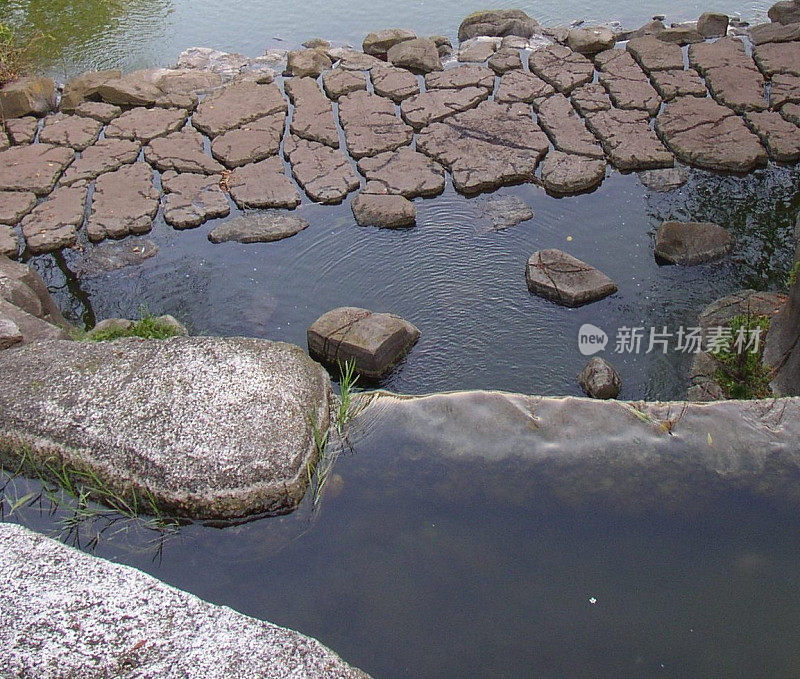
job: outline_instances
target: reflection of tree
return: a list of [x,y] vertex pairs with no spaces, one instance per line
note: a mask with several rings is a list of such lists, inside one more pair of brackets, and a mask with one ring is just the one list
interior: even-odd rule
[[147,42],[157,38],[163,29],[164,19],[171,10],[171,0],[4,0],[9,6],[4,13],[8,22],[23,35],[44,35],[48,38],[37,43],[39,63],[50,68],[63,68],[69,72],[94,67],[125,66],[143,58],[142,54],[134,53]]

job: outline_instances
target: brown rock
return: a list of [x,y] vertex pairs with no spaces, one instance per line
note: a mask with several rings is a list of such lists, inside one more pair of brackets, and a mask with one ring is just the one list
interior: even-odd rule
[[74,159],[74,151],[70,148],[54,146],[46,144],[34,144],[36,145],[15,146],[0,152],[0,190],[25,191],[32,192],[38,196],[42,196],[51,192],[63,171]]
[[772,22],[785,25],[800,22],[800,2],[797,0],[782,0],[772,5],[768,11],[768,16]]
[[704,42],[705,38],[695,27],[687,26],[673,26],[657,33],[657,38],[665,42],[674,43],[680,45],[684,45]]
[[274,156],[268,159],[236,168],[229,177],[228,185],[231,196],[240,209],[259,208],[286,208],[290,209],[298,206],[301,201],[300,196],[290,180],[285,176],[283,162],[280,157]]
[[249,81],[230,85],[209,96],[201,102],[192,118],[192,125],[205,134],[213,138],[227,131],[273,114],[286,113],[288,106],[279,88],[274,84],[260,85]]
[[532,72],[561,92],[567,94],[577,87],[591,82],[594,76],[594,66],[586,57],[566,47],[559,45],[551,45],[542,49],[534,51],[529,55],[529,66]]
[[5,124],[6,130],[10,139],[13,144],[18,145],[30,144],[34,141],[38,128],[38,122],[36,118],[32,117],[24,117],[20,118],[6,120]]
[[185,173],[180,174],[170,170],[162,174],[162,186],[165,192],[164,211],[164,220],[177,229],[195,228],[211,219],[228,216],[230,208],[226,195],[220,188],[221,175],[210,175]]
[[77,106],[74,110],[75,114],[81,116],[99,121],[105,124],[122,114],[122,109],[117,106],[103,102],[85,101]]
[[68,146],[78,151],[82,151],[95,142],[98,138],[103,126],[99,121],[93,119],[57,113],[46,117],[39,136],[39,142],[63,146]]
[[789,103],[800,103],[800,77],[783,73],[774,75],[771,81],[771,87],[769,100],[770,108],[776,110]]
[[655,236],[655,255],[657,260],[671,264],[676,264],[688,266],[695,265],[719,259],[730,252],[734,244],[731,234],[725,229],[716,224],[708,222],[687,222],[665,221],[658,229]]
[[788,103],[783,105],[780,111],[781,116],[786,120],[800,126],[800,104],[794,103]]
[[150,231],[159,206],[159,192],[153,185],[153,170],[147,165],[140,162],[129,165],[125,165],[115,171],[102,175],[96,180],[91,212],[86,229],[87,234],[92,243],[108,238],[120,239],[130,234],[142,234]]
[[402,118],[416,130],[432,123],[437,122],[457,113],[474,108],[481,102],[487,99],[489,94],[487,89],[476,87],[469,87],[457,90],[434,90],[419,94],[403,101],[400,107]]
[[786,43],[768,43],[754,47],[753,54],[755,62],[764,75],[769,78],[776,74],[781,73],[800,76],[800,40]]
[[612,101],[617,108],[629,110],[630,109],[647,111],[651,116],[657,113],[661,104],[661,99],[641,69],[627,51],[614,49],[603,52],[595,56],[595,62],[600,70],[599,81],[607,90]]
[[777,112],[771,111],[767,112],[750,112],[745,115],[745,119],[750,127],[759,137],[773,159],[782,162],[795,162],[800,161],[800,130],[797,125],[787,120]]
[[263,160],[278,153],[283,136],[285,125],[286,114],[281,111],[245,124],[241,127],[223,133],[213,139],[211,146],[211,154],[228,168],[235,168],[247,164]]
[[134,163],[138,158],[141,146],[137,141],[121,139],[105,138],[85,150],[66,170],[60,181],[61,185],[71,185],[81,181],[91,181],[102,174],[119,169],[122,165]]
[[516,70],[504,75],[501,79],[495,98],[498,103],[531,103],[540,98],[552,95],[555,91],[552,86],[532,73],[526,71]]
[[306,49],[302,50],[289,51],[287,59],[287,70],[292,75],[298,77],[309,77],[316,78],[325,70],[331,68],[332,64],[331,60],[323,51],[314,49]]
[[622,384],[620,375],[613,366],[602,358],[594,357],[588,363],[579,375],[578,382],[584,392],[592,398],[605,400],[618,398]]
[[587,116],[600,111],[605,111],[612,108],[612,104],[604,87],[599,83],[589,83],[573,90],[571,96],[571,100],[574,106],[581,115]]
[[563,95],[559,93],[533,104],[538,114],[537,122],[548,136],[557,150],[567,153],[603,159],[604,154],[594,135],[587,129],[582,119],[577,116],[569,100]]
[[72,246],[76,241],[78,227],[83,223],[85,210],[86,188],[62,187],[54,191],[49,198],[35,207],[32,212],[21,221],[21,228],[29,251],[33,254],[49,252]]
[[725,36],[727,33],[729,22],[729,16],[719,13],[707,12],[698,17],[697,28],[698,32],[705,38],[715,38]]
[[61,111],[69,113],[74,112],[83,102],[94,101],[98,96],[98,88],[107,81],[122,78],[122,72],[118,70],[102,70],[104,71],[88,72],[70,79],[65,86],[60,103]]
[[325,71],[322,75],[323,87],[327,96],[335,101],[340,97],[353,92],[367,89],[366,78],[364,74],[341,68],[336,68]]
[[528,260],[526,268],[526,279],[528,287],[531,292],[563,306],[576,307],[600,300],[616,292],[618,287],[604,273],[561,250],[550,249],[535,252]]
[[667,168],[663,169],[642,171],[638,175],[643,185],[657,192],[668,192],[681,187],[688,181],[688,174],[684,168]]
[[[0,226],[0,255],[11,258],[16,258],[19,251],[19,241],[17,236],[13,229],[9,226]],[[0,339],[0,344],[2,343],[2,339]],[[8,348],[4,347],[0,346],[0,348]]]
[[325,204],[338,204],[352,191],[360,187],[360,182],[347,157],[343,152],[317,142],[292,137],[286,141],[284,152],[291,165],[294,177],[312,200]]
[[109,138],[119,138],[139,141],[144,144],[158,137],[162,137],[179,130],[185,125],[187,118],[187,111],[180,109],[142,108],[134,108],[124,113],[119,117],[111,121],[106,129],[105,136]]
[[407,70],[393,67],[374,67],[371,72],[371,77],[375,94],[388,98],[397,103],[417,94],[420,90],[419,83],[416,76]]
[[650,74],[656,71],[675,70],[684,70],[683,54],[680,46],[664,42],[651,35],[651,36],[635,38],[629,41],[626,48],[644,71]]
[[416,38],[395,44],[387,51],[387,60],[395,66],[407,69],[415,73],[425,74],[434,71],[441,71],[442,67],[437,46],[433,41],[427,38]]
[[386,58],[389,49],[395,45],[405,41],[416,39],[418,36],[414,31],[406,29],[393,28],[369,33],[363,41],[362,46],[364,53],[381,58]]
[[557,196],[570,195],[592,191],[600,185],[605,177],[606,162],[581,155],[568,154],[560,151],[552,151],[547,154],[542,164],[541,175],[542,184],[548,193]]
[[350,49],[338,49],[329,51],[333,58],[338,60],[337,67],[347,70],[356,71],[368,71],[377,66],[386,66],[385,62],[371,55]]
[[52,79],[43,77],[21,77],[0,87],[0,119],[18,118],[31,115],[41,116],[55,109],[56,101],[55,83]]
[[254,243],[273,242],[293,236],[308,227],[308,222],[296,216],[284,214],[273,211],[245,214],[245,215],[225,222],[211,231],[208,236],[209,240],[214,243],[219,243],[233,241],[241,243]]
[[92,277],[111,271],[138,264],[156,255],[159,250],[158,246],[151,240],[144,238],[127,238],[123,241],[116,241],[94,246],[84,254],[84,257],[75,268],[75,274],[80,277]]
[[432,197],[442,193],[445,185],[445,176],[444,169],[426,156],[408,147],[403,147],[395,151],[385,152],[370,158],[364,158],[358,162],[358,169],[369,181],[377,184],[388,194],[401,195],[407,198],[422,197]]
[[607,111],[602,111],[587,117],[586,123],[589,128],[599,139],[612,164],[621,171],[652,169],[672,166],[674,162],[673,157],[650,128],[648,114],[644,111],[611,109]]
[[294,107],[290,129],[292,133],[301,138],[325,144],[334,148],[339,148],[339,137],[333,114],[332,104],[321,91],[316,81],[309,77],[296,77],[286,81],[285,89]]
[[750,56],[746,54],[743,42],[732,37],[721,39],[715,42],[692,45],[689,50],[690,64],[704,76],[708,87],[714,98],[738,112],[763,110],[767,108],[764,79]]
[[413,129],[401,121],[395,114],[394,104],[388,99],[365,92],[355,92],[339,99],[339,118],[344,129],[348,151],[356,159],[396,149],[411,143],[413,136]]
[[591,56],[614,47],[616,40],[614,33],[610,29],[603,27],[591,27],[587,28],[575,28],[569,31],[567,42],[569,48],[578,53]]
[[685,96],[706,97],[708,93],[705,84],[694,70],[678,70],[674,71],[657,71],[652,73],[651,77],[653,85],[661,97],[666,101],[670,101],[678,97]]
[[496,74],[501,75],[509,71],[522,68],[522,63],[519,50],[510,48],[501,48],[488,59],[488,65]]
[[800,40],[800,22],[784,25],[777,23],[771,23],[761,24],[750,28],[749,36],[754,45],[759,45],[774,42],[776,43]]
[[129,73],[117,78],[106,80],[97,86],[96,93],[104,102],[124,107],[146,107],[155,106],[165,108],[177,108],[194,109],[198,97],[177,92],[171,92],[161,88],[156,81],[161,74],[162,69],[147,69]]
[[459,46],[458,57],[458,62],[471,62],[475,63],[487,61],[499,48],[501,41],[498,39],[479,38],[467,40]]
[[0,194],[0,224],[14,225],[18,224],[21,219],[32,210],[36,203],[36,197],[32,192],[14,191],[5,191]]
[[466,87],[482,87],[488,90],[493,90],[495,82],[495,73],[487,67],[473,64],[466,64],[438,72],[429,73],[425,77],[426,90],[441,89],[458,89]]
[[371,194],[362,192],[352,200],[351,207],[358,226],[373,226],[381,228],[402,228],[414,226],[416,217],[416,211],[413,203],[401,195],[391,195]]
[[515,36],[530,38],[538,28],[538,23],[524,12],[517,9],[499,9],[493,10],[479,11],[471,14],[464,19],[460,25],[458,33],[458,38],[461,42],[477,36],[492,36],[496,37]]

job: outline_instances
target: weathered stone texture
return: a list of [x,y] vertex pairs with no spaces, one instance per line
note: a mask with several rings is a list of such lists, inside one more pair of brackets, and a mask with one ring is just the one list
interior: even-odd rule
[[56,99],[55,83],[51,78],[32,76],[19,78],[0,87],[0,119],[19,118],[25,116],[41,116],[55,109]]
[[754,48],[753,55],[755,62],[764,75],[769,78],[778,73],[786,73],[800,77],[800,40],[786,43],[767,43]]
[[658,260],[672,264],[691,266],[719,259],[729,253],[733,247],[734,241],[732,235],[724,228],[714,223],[706,222],[688,222],[666,221],[658,229],[655,236],[655,255]]
[[577,307],[602,299],[616,292],[618,287],[601,271],[561,250],[550,249],[534,252],[528,260],[526,268],[526,279],[528,287],[531,292],[564,306]]
[[297,216],[271,211],[248,214],[227,221],[216,227],[209,233],[208,238],[212,243],[220,243],[233,241],[246,244],[278,241],[295,235],[309,226],[307,221]]
[[433,41],[427,38],[416,38],[393,45],[387,52],[387,60],[395,66],[408,69],[414,73],[424,74],[429,72],[443,70],[437,46]]
[[800,103],[800,77],[789,74],[777,74],[772,77],[769,101],[770,107],[774,110],[779,109],[786,104],[793,103],[795,104]]
[[261,85],[249,82],[233,83],[209,96],[200,103],[192,118],[192,126],[211,137],[215,137],[228,130],[234,129],[266,116],[287,111],[288,106],[281,92],[275,84]]
[[74,160],[74,151],[66,147],[53,146],[48,144],[34,144],[36,145],[14,146],[0,152],[0,190],[28,191],[40,196],[51,192],[64,169]]
[[295,138],[289,138],[285,145],[284,152],[291,164],[294,177],[312,200],[326,204],[340,203],[348,193],[360,187],[360,181],[344,152],[318,142]]
[[33,117],[27,116],[21,118],[5,120],[5,125],[8,136],[13,144],[18,145],[30,144],[34,141],[38,128],[38,120]]
[[65,171],[60,181],[62,185],[71,185],[80,181],[90,181],[104,173],[113,171],[125,164],[130,164],[135,162],[139,155],[141,147],[138,141],[124,139],[104,138],[85,150]]
[[371,182],[376,182],[389,194],[398,194],[407,198],[436,196],[443,192],[445,184],[444,168],[424,155],[407,147],[403,147],[393,152],[385,152],[376,156],[359,160],[358,170]]
[[211,219],[227,216],[231,212],[227,197],[220,187],[221,176],[189,173],[178,174],[170,169],[162,175],[162,186],[165,192],[164,207],[164,218],[167,223],[178,229],[194,228]]
[[466,64],[438,72],[429,73],[425,77],[426,90],[441,89],[458,89],[466,87],[483,87],[489,90],[494,89],[495,79],[495,73],[490,69],[484,66],[472,64]]
[[551,151],[544,159],[541,169],[541,178],[542,184],[548,193],[557,196],[571,195],[591,191],[598,187],[605,177],[606,163],[603,159],[593,159],[587,156],[564,153],[560,151]]
[[339,148],[339,141],[338,130],[335,123],[331,102],[325,96],[314,79],[308,77],[288,79],[285,84],[285,89],[294,107],[290,129],[293,134],[301,138],[327,145],[333,148]]
[[154,139],[144,148],[144,155],[147,162],[160,171],[171,170],[182,173],[217,174],[223,171],[224,167],[204,152],[204,137],[194,129],[187,128],[163,137]]
[[338,100],[340,97],[353,92],[367,89],[366,76],[362,73],[352,71],[340,68],[326,70],[322,75],[322,81],[324,90],[327,96],[334,100]]
[[657,71],[672,70],[683,70],[684,66],[683,54],[680,46],[664,42],[653,36],[648,36],[631,39],[628,43],[626,48],[647,74]]
[[228,168],[234,168],[262,160],[278,154],[285,127],[286,112],[279,111],[245,124],[242,127],[227,131],[214,138],[211,145],[211,154]]
[[228,184],[231,196],[240,209],[255,208],[294,208],[300,204],[301,198],[291,181],[285,176],[283,162],[281,158],[274,156],[268,159],[236,168],[229,177]]
[[39,142],[70,147],[78,151],[82,151],[92,144],[96,142],[103,127],[102,123],[94,119],[60,114],[54,114],[45,118],[39,137]]
[[488,59],[488,65],[496,74],[501,75],[509,71],[522,68],[522,63],[519,50],[511,48],[501,48]]
[[299,78],[308,77],[316,78],[325,70],[331,68],[332,64],[331,60],[322,50],[310,49],[296,50],[288,52],[287,61],[287,70],[292,75]]
[[106,124],[123,113],[121,108],[114,105],[103,102],[86,101],[78,105],[75,109],[75,114],[85,117],[94,119]]
[[392,229],[410,227],[415,224],[416,211],[413,203],[401,195],[379,194],[366,193],[362,192],[352,200],[351,207],[358,226],[372,226]]
[[63,187],[56,190],[44,201],[35,207],[21,222],[21,228],[29,250],[34,254],[56,251],[74,244],[77,237],[77,228],[83,223],[85,210],[86,188]]
[[674,71],[656,71],[652,73],[651,77],[654,88],[665,101],[670,101],[678,97],[685,96],[706,97],[708,93],[704,83],[695,70],[676,70]]
[[533,104],[537,111],[537,119],[538,123],[549,137],[556,149],[568,153],[604,159],[603,151],[593,134],[586,127],[583,121],[575,113],[570,101],[560,93]]
[[386,97],[397,103],[420,92],[419,82],[414,74],[404,69],[386,66],[372,68],[371,77],[375,94],[381,96]]
[[709,89],[715,99],[738,112],[763,110],[767,108],[764,79],[752,59],[746,52],[743,44],[739,39],[726,37],[711,43],[692,45],[689,49],[690,64],[704,76]]
[[591,82],[594,76],[594,66],[586,57],[573,51],[567,47],[559,45],[551,45],[541,49],[533,51],[529,57],[529,66],[531,71],[560,91],[567,94],[577,87]]
[[5,191],[0,194],[0,224],[16,225],[36,204],[36,195],[31,192],[19,191]]
[[466,17],[459,26],[458,39],[462,41],[479,36],[489,36],[502,37],[511,35],[529,38],[533,35],[538,26],[537,22],[521,10],[515,9],[477,11]]
[[604,87],[599,83],[590,83],[574,89],[571,94],[571,100],[574,106],[582,115],[587,116],[596,112],[609,110],[612,106],[610,99]]
[[416,95],[403,101],[400,106],[402,119],[416,130],[420,129],[432,123],[437,122],[457,113],[474,108],[481,102],[487,99],[489,93],[486,89],[478,87],[468,87],[456,90],[446,89],[434,90]]
[[641,69],[627,51],[614,49],[603,52],[595,56],[595,62],[600,70],[599,81],[608,91],[612,101],[617,108],[643,110],[647,111],[651,116],[657,113],[661,104],[661,99]]
[[394,104],[386,98],[364,92],[355,92],[339,99],[339,118],[344,129],[348,151],[356,159],[395,149],[410,144],[413,137],[413,129],[401,121],[395,114]]
[[139,141],[144,144],[156,138],[178,131],[185,125],[187,118],[187,112],[182,109],[140,108],[133,108],[110,122],[106,129],[105,134],[106,138],[119,138]]
[[534,74],[526,71],[516,70],[505,74],[501,79],[495,98],[498,103],[514,103],[518,102],[531,103],[539,98],[549,96],[555,92],[552,86]]
[[369,33],[363,41],[362,46],[364,53],[381,58],[385,58],[390,48],[401,42],[414,39],[418,37],[414,31],[406,29],[395,28],[391,28]]
[[607,111],[602,111],[587,117],[586,124],[599,139],[611,163],[617,168],[623,171],[671,167],[674,163],[673,155],[664,146],[649,126],[649,115],[644,111],[611,109]]
[[759,137],[773,159],[782,162],[795,162],[800,161],[800,127],[782,117],[778,112],[769,111],[767,112],[750,112],[745,115],[745,119],[751,128]]
[[149,232],[152,228],[152,221],[158,211],[159,201],[159,192],[153,185],[153,170],[147,165],[140,162],[130,165],[125,165],[116,171],[101,175],[96,181],[91,212],[86,229],[89,239],[95,243],[109,237],[119,239],[131,234],[141,234]]

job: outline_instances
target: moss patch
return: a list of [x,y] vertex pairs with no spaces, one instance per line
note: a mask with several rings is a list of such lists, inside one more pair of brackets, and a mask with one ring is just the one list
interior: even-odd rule
[[[772,370],[763,361],[764,340],[770,325],[770,319],[766,316],[757,316],[739,315],[732,318],[730,322],[733,339],[731,346],[713,354],[719,365],[715,375],[715,379],[729,399],[750,399],[769,398],[772,394],[769,384],[773,377]],[[755,332],[760,334],[756,352],[744,344]],[[746,339],[737,346],[737,337]]]

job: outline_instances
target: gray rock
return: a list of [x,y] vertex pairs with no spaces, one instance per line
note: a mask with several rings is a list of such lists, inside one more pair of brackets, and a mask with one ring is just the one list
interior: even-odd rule
[[403,147],[395,151],[387,151],[376,156],[362,159],[358,162],[358,169],[370,182],[382,187],[381,192],[410,198],[419,197],[432,197],[443,193],[445,185],[445,172],[441,166],[426,156],[408,147]]
[[120,659],[141,676],[201,676],[211,679],[220,679],[237,674],[254,677],[326,679],[368,679],[366,674],[350,666],[317,641],[293,631],[240,614],[226,607],[213,605],[167,585],[131,567],[119,565],[79,551],[12,523],[0,526],[0,576],[9,583],[0,606],[0,613],[9,622],[0,633],[4,651],[0,664],[0,672],[9,676],[83,676],[119,674]]
[[684,70],[683,54],[679,45],[664,42],[651,35],[630,40],[625,48],[631,54],[644,71],[650,74],[657,71],[674,70]]
[[406,29],[393,28],[369,33],[364,40],[362,44],[363,53],[381,58],[386,58],[388,52],[391,47],[402,42],[414,39],[418,37],[414,31]]
[[246,214],[242,216],[228,221],[213,229],[207,236],[212,243],[219,243],[233,241],[241,243],[255,243],[272,242],[293,236],[308,227],[308,222],[301,218],[291,215],[275,212],[259,212],[261,213]]
[[311,77],[316,78],[324,71],[332,67],[332,61],[323,51],[315,49],[306,49],[302,50],[296,50],[288,52],[287,65],[287,69],[291,75],[298,77]]
[[40,275],[34,270],[25,265],[0,256],[0,297],[7,303],[32,317],[46,322],[55,326],[67,326],[59,309],[50,295]]
[[595,268],[561,250],[551,249],[534,252],[528,260],[526,268],[526,281],[530,291],[551,301],[569,307],[576,307],[600,300],[616,292],[617,287],[610,278]]
[[780,73],[800,76],[800,40],[792,42],[784,43],[768,43],[757,46],[753,49],[753,57],[757,65],[764,75],[769,78]]
[[94,119],[57,113],[46,117],[39,136],[39,142],[70,147],[78,151],[82,151],[92,144],[96,142],[103,127],[102,123]]
[[375,94],[391,99],[394,103],[399,103],[411,96],[419,94],[420,86],[416,76],[409,71],[404,69],[387,66],[372,68],[371,77]]
[[666,168],[664,169],[650,170],[639,172],[639,178],[644,186],[658,192],[669,192],[681,187],[688,181],[688,173],[683,168]]
[[510,35],[502,38],[501,43],[501,49],[506,49],[521,50],[530,48],[530,43],[529,39],[519,36]]
[[704,82],[694,70],[671,70],[669,71],[656,71],[651,74],[651,80],[654,88],[665,101],[670,101],[678,97],[691,96],[705,98],[708,94]]
[[0,191],[20,191],[31,192],[39,196],[45,195],[51,192],[61,174],[74,158],[73,149],[43,144],[15,146],[0,152]]
[[480,103],[488,98],[490,91],[479,87],[468,87],[460,89],[443,89],[427,91],[404,100],[400,105],[401,117],[417,131],[432,123],[440,121],[457,113],[477,107]]
[[351,307],[341,307],[328,312],[316,320],[306,331],[310,356],[330,364],[352,360],[358,373],[369,378],[380,378],[387,374],[408,352],[420,336],[419,330],[409,322],[395,315],[386,313],[375,313],[366,309]]
[[585,117],[597,112],[606,111],[612,108],[612,104],[604,87],[599,83],[590,83],[574,89],[571,94],[571,101],[579,113]]
[[[66,329],[55,325],[47,321],[43,320],[4,300],[0,299],[0,325],[5,325],[8,333],[6,343],[15,348],[21,344],[28,344],[57,339],[68,339],[69,335]],[[19,334],[22,338],[21,342],[16,339]]]
[[123,73],[119,70],[100,70],[102,71],[87,72],[73,78],[66,83],[61,99],[60,106],[61,111],[69,113],[75,112],[82,103],[92,101],[98,97],[98,88],[107,81],[121,78]]
[[697,24],[697,30],[704,38],[713,38],[725,36],[727,33],[729,22],[729,18],[727,15],[720,13],[707,12],[700,15]]
[[104,138],[85,150],[67,169],[61,178],[60,183],[68,186],[83,181],[90,181],[105,173],[115,171],[124,165],[134,163],[140,154],[141,144],[137,141],[124,139]]
[[674,158],[671,152],[664,146],[650,127],[650,119],[647,111],[610,109],[593,114],[586,119],[587,126],[599,139],[611,163],[619,170],[626,171],[673,167]]
[[331,47],[331,43],[328,41],[321,38],[312,38],[302,43],[302,46],[311,49],[320,49],[318,48],[326,49]]
[[521,104],[504,105],[488,100],[477,107],[428,126],[419,133],[416,148],[451,170],[455,187],[458,191],[469,194],[496,189],[505,184],[531,181],[538,161],[548,150],[549,142],[539,127],[532,121],[529,108]]
[[171,170],[162,174],[162,186],[165,192],[164,208],[163,212],[165,221],[176,229],[194,228],[211,219],[227,216],[230,212],[230,206],[226,195],[220,188],[221,175],[210,175],[186,173],[179,174]]
[[695,27],[687,26],[673,26],[657,33],[658,39],[671,43],[682,45],[704,42],[705,38]]
[[745,119],[750,127],[759,137],[773,159],[780,162],[796,162],[800,160],[800,132],[797,125],[787,120],[777,112],[770,111],[766,112],[752,112],[745,114]]
[[656,35],[666,29],[666,27],[662,19],[654,19],[638,29],[632,32],[628,37],[629,39],[633,39],[647,36]]
[[751,40],[754,45],[759,45],[772,42],[786,42],[800,40],[800,22],[785,25],[778,23],[768,23],[750,27],[749,34]]
[[387,58],[390,63],[398,67],[407,69],[415,73],[425,74],[434,71],[441,71],[442,67],[437,46],[433,41],[427,38],[417,38],[397,43],[388,50]]
[[339,118],[344,129],[348,151],[356,159],[374,155],[410,144],[413,138],[413,129],[401,121],[395,114],[394,105],[389,99],[365,92],[358,91],[341,98],[339,102]]
[[506,195],[502,196],[490,195],[484,202],[482,207],[481,216],[490,221],[493,231],[502,231],[534,218],[534,213],[530,206],[518,197]]
[[572,195],[592,191],[600,185],[605,178],[606,160],[552,150],[545,158],[542,164],[541,177],[542,184],[548,193],[557,196]]
[[414,204],[406,198],[400,195],[379,194],[362,192],[354,198],[351,204],[353,214],[359,226],[371,226],[394,229],[414,226],[416,218],[416,210]]
[[619,395],[622,384],[620,375],[613,366],[602,358],[594,357],[588,363],[578,376],[578,381],[583,391],[592,398],[605,400],[610,399],[616,399]]
[[488,59],[488,66],[496,73],[500,75],[509,71],[522,68],[522,63],[519,51],[518,49],[506,48],[501,48]]
[[179,109],[144,108],[139,107],[129,110],[110,122],[106,129],[105,134],[106,138],[118,138],[138,141],[144,144],[158,137],[162,137],[179,130],[185,125],[187,118],[187,111]]
[[86,187],[62,187],[55,190],[47,199],[36,206],[21,222],[21,229],[29,251],[33,254],[38,254],[55,251],[74,245],[77,238],[77,228],[83,223],[87,191]]
[[182,173],[217,174],[224,171],[224,167],[204,152],[204,138],[200,133],[191,128],[186,128],[180,131],[172,133],[164,137],[153,139],[144,149],[145,160],[162,173],[169,170]]
[[501,43],[500,39],[494,39],[478,37],[463,42],[459,47],[458,56],[458,62],[485,62],[498,50]]
[[487,67],[473,64],[468,64],[438,72],[428,73],[425,77],[426,90],[441,89],[458,89],[466,87],[482,87],[488,90],[493,90],[495,82],[495,73]]
[[350,192],[359,188],[360,182],[347,157],[343,152],[317,142],[291,137],[285,142],[284,154],[290,161],[294,177],[312,200],[325,204],[336,204],[341,202]]
[[329,423],[329,382],[327,374],[296,346],[248,338],[175,337],[167,340],[124,339],[110,342],[52,342],[29,346],[0,355],[0,371],[9,376],[0,395],[0,446],[5,463],[18,462],[23,449],[37,462],[56,454],[67,466],[93,470],[111,490],[128,498],[148,494],[162,511],[182,516],[220,519],[286,511],[294,508],[304,494],[308,480],[307,467],[318,458],[311,423],[312,416],[322,432]]
[[213,138],[228,130],[240,127],[263,117],[287,112],[288,106],[279,88],[274,84],[261,85],[251,82],[233,83],[210,95],[199,104],[192,118],[192,125],[205,134]]
[[38,120],[33,117],[27,116],[21,118],[5,120],[5,125],[8,136],[13,144],[18,145],[29,144],[33,142],[38,130]]
[[767,162],[767,155],[756,136],[748,129],[743,120],[728,108],[717,104],[714,100],[691,97],[682,97],[668,104],[656,120],[656,130],[681,160],[693,166],[715,170],[747,172]]
[[603,52],[595,56],[595,62],[600,71],[599,80],[608,92],[611,100],[617,108],[629,110],[646,110],[652,117],[659,111],[661,104],[661,98],[642,70],[636,63],[630,53],[624,50],[612,49]]
[[479,36],[491,36],[502,37],[512,35],[528,38],[532,36],[538,27],[538,23],[524,12],[517,9],[498,9],[475,12],[466,17],[459,26],[458,39],[462,41]]
[[718,259],[729,253],[733,247],[734,241],[729,231],[716,224],[708,222],[686,222],[664,221],[655,234],[655,255],[657,260],[668,263],[688,266],[700,264]]
[[604,158],[603,151],[593,134],[586,127],[582,119],[577,116],[569,100],[563,95],[559,93],[533,104],[537,111],[537,122],[549,137],[556,149],[565,153],[574,154],[600,159]]
[[230,169],[262,160],[278,154],[284,133],[286,114],[283,110],[245,124],[241,127],[224,132],[213,139],[211,146],[212,155]]
[[325,71],[322,75],[323,88],[327,96],[333,100],[338,100],[340,97],[356,91],[368,89],[365,74],[352,71],[342,68],[336,68]]
[[768,11],[768,16],[772,22],[786,25],[800,22],[800,2],[797,0],[781,0],[770,7]]
[[605,27],[597,26],[599,27],[581,28],[574,28],[569,31],[567,42],[570,49],[580,54],[587,55],[593,55],[606,50],[613,48],[616,41],[614,33],[609,29]]
[[285,176],[283,162],[279,157],[274,156],[265,160],[235,168],[227,181],[230,194],[240,209],[259,208],[284,208],[291,209],[297,207],[301,203],[301,198],[291,181]]
[[31,115],[41,116],[55,109],[56,101],[55,83],[52,79],[44,77],[21,77],[0,87],[0,115],[1,119],[18,118]]
[[168,69],[158,68],[146,71],[153,83],[166,95],[188,95],[209,94],[223,85],[223,79],[220,74],[207,70],[199,70],[187,68]]
[[533,51],[529,57],[529,66],[531,71],[558,90],[567,94],[577,87],[591,82],[594,76],[594,66],[586,57],[562,45],[550,45],[545,48]]
[[36,195],[30,192],[16,191],[5,191],[0,194],[0,224],[14,225],[18,224],[21,219],[32,210],[36,203]]
[[0,225],[0,256],[3,256],[11,258],[16,258],[19,252],[19,240],[14,230],[8,226]]
[[339,138],[338,131],[335,121],[331,101],[326,98],[315,80],[309,77],[295,77],[286,81],[285,89],[294,107],[290,129],[293,134],[301,138],[327,145],[333,148],[339,148]]
[[87,235],[92,242],[98,242],[106,238],[122,238],[128,235],[137,235],[148,233],[152,228],[152,222],[158,210],[160,193],[153,185],[153,170],[142,162],[129,165],[124,165],[115,171],[101,175],[96,181],[92,204],[91,214],[87,222],[86,231]]
[[157,254],[160,248],[151,240],[140,238],[127,238],[123,241],[109,242],[93,247],[85,253],[84,257],[75,268],[76,275],[80,277],[92,277],[129,266],[137,265]]
[[77,105],[74,111],[77,115],[94,119],[106,124],[123,113],[121,108],[114,105],[103,102],[86,101]]

